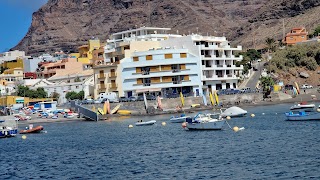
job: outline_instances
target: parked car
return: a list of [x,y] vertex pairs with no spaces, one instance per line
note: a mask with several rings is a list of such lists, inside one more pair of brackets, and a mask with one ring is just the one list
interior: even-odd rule
[[120,97],[119,100],[119,102],[129,102],[130,101],[129,98],[125,97]]
[[170,93],[172,94],[167,94],[165,95],[167,99],[168,98],[175,98],[179,97],[179,94],[175,93]]
[[301,86],[301,89],[310,89],[314,87],[312,85],[304,84]]
[[217,93],[218,95],[222,95],[226,94],[226,89],[221,89],[220,90],[219,89]]
[[146,95],[146,99],[149,100],[156,100],[156,97],[153,95]]
[[92,99],[86,99],[81,102],[84,104],[94,104],[94,100]]
[[287,84],[286,86],[285,84],[285,90],[292,90],[293,89],[293,85],[291,85]]
[[137,101],[144,101],[144,97],[142,96],[138,96],[137,99]]
[[251,88],[250,87],[246,87],[241,89],[240,88],[240,93],[250,93],[251,92]]
[[227,95],[233,94],[237,94],[241,92],[240,91],[239,89],[227,89],[226,92]]
[[130,96],[132,97],[129,97],[129,101],[131,101],[132,102],[137,101],[138,98],[134,96]]

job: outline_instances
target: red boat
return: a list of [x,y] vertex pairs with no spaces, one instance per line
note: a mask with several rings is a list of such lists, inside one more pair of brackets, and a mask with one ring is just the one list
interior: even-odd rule
[[30,126],[25,129],[26,130],[22,130],[18,133],[22,134],[33,133],[39,133],[44,130],[43,126],[39,126],[33,127],[33,125],[29,125]]

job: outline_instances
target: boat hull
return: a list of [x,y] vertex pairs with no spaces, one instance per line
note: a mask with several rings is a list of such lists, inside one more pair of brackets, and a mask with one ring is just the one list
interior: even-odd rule
[[305,121],[316,120],[320,120],[320,113],[306,113],[302,115],[300,114],[295,114],[285,113],[287,120],[288,121]]
[[0,131],[0,138],[15,137],[18,133],[18,129],[11,129],[13,130],[7,129],[3,129],[1,130]]
[[225,120],[221,121],[207,122],[191,123],[186,123],[186,128],[189,130],[221,130],[224,124],[225,124]]
[[26,130],[22,130],[18,133],[22,134],[35,133],[40,133],[43,129],[43,127],[42,126],[39,126],[35,127],[31,129]]
[[157,122],[154,120],[150,120],[152,121],[142,122],[138,122],[134,124],[137,126],[147,126],[155,124]]
[[186,122],[187,117],[188,118],[192,118],[189,116],[184,116],[186,117],[171,118],[169,121],[172,123],[181,123]]

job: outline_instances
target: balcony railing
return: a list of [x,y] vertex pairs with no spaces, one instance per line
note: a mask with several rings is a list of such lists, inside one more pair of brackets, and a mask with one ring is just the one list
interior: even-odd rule
[[150,83],[143,83],[143,86],[150,86],[152,84]]
[[181,84],[183,82],[181,81],[173,81],[173,84]]
[[110,85],[109,83],[109,89],[112,90],[116,90],[117,88],[117,84],[115,84],[111,83]]
[[180,70],[182,69],[173,69],[172,71],[173,73],[178,72],[182,71]]
[[105,77],[105,74],[99,74],[98,77],[98,79],[105,79],[106,75]]
[[101,91],[105,91],[106,90],[106,86],[103,84],[98,84],[98,90]]
[[109,78],[116,78],[117,77],[117,73],[116,72],[112,72],[110,73],[109,74]]

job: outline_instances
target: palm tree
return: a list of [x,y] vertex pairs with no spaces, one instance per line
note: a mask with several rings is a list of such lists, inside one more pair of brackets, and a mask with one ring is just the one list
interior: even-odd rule
[[267,46],[268,50],[268,52],[271,52],[275,50],[276,46],[276,41],[272,38],[267,38],[265,42]]

